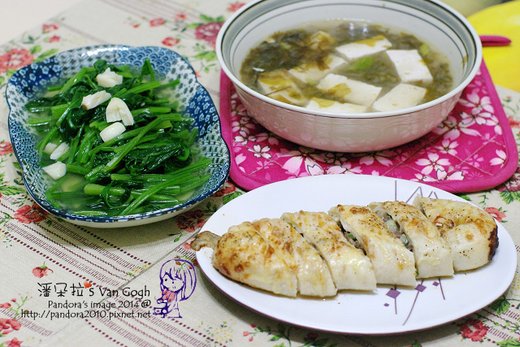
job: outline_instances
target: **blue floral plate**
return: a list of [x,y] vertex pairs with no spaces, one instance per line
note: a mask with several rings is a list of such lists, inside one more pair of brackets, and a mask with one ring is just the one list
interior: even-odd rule
[[[15,154],[22,169],[24,183],[30,195],[43,209],[74,224],[101,228],[124,227],[146,224],[169,218],[187,210],[211,195],[220,188],[228,177],[230,165],[230,157],[228,149],[222,137],[219,116],[212,100],[205,88],[197,80],[194,70],[184,58],[171,50],[159,47],[135,47],[116,45],[101,45],[79,48],[63,52],[41,62],[30,65],[19,70],[10,78],[6,90],[6,97],[9,108],[8,124],[10,137]],[[173,207],[139,214],[111,217],[86,217],[52,206],[45,197],[45,192],[49,182],[43,177],[36,146],[36,136],[26,123],[29,115],[24,107],[27,102],[39,94],[47,87],[71,76],[84,66],[91,66],[97,59],[103,59],[112,64],[124,64],[137,67],[141,66],[146,57],[150,60],[156,72],[166,80],[180,79],[180,84],[176,87],[174,95],[179,102],[184,113],[192,117],[199,132],[198,145],[203,155],[211,159],[209,181],[186,201]]]

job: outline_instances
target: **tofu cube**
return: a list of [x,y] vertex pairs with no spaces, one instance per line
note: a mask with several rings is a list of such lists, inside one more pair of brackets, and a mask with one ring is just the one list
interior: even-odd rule
[[338,68],[343,65],[347,62],[345,60],[335,55],[331,54],[326,57],[320,62],[316,62],[306,63],[298,66],[287,71],[294,77],[303,83],[314,85],[318,83],[324,76]]
[[332,95],[337,99],[359,105],[370,106],[376,100],[380,93],[382,88],[378,87],[362,82],[350,79],[344,76],[335,74],[329,74],[321,80],[317,86],[317,88],[324,92]]
[[291,75],[285,70],[275,70],[273,71],[261,73],[258,78],[258,83],[263,93],[267,96],[283,102],[301,106],[306,104],[307,100],[298,87],[295,82],[291,79]]
[[312,98],[305,108],[312,110],[316,110],[330,112],[346,114],[355,113],[362,113],[367,111],[367,107],[365,106],[348,103],[341,103],[333,100],[318,98]]
[[391,111],[401,109],[418,105],[423,99],[428,89],[408,84],[402,83],[393,88],[387,93],[373,103],[372,108],[376,111]]
[[407,83],[419,83],[428,84],[432,82],[433,78],[426,64],[420,55],[417,50],[388,50],[386,53],[392,62],[402,82]]
[[336,47],[336,52],[341,56],[348,60],[353,60],[378,53],[386,50],[392,46],[391,42],[382,35],[378,35],[376,36],[362,40],[353,42]]
[[327,50],[331,48],[332,48],[336,41],[329,33],[322,31],[317,31],[317,32],[311,35],[308,41],[308,45],[310,49],[315,50]]

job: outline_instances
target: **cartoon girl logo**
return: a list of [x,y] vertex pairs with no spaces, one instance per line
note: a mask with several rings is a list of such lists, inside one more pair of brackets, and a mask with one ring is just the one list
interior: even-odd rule
[[173,259],[165,262],[162,266],[160,272],[160,283],[161,295],[156,301],[158,306],[154,307],[153,314],[163,318],[167,317],[172,318],[182,318],[180,312],[178,303],[188,299],[193,293],[195,289],[197,281],[195,269],[194,265],[190,262],[186,260],[178,258]]

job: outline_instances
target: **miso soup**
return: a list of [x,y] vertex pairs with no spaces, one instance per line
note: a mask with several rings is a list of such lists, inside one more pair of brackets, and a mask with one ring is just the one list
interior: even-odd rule
[[342,20],[319,23],[312,23],[303,29],[297,29],[276,33],[267,38],[249,52],[241,67],[240,73],[242,81],[250,87],[269,97],[286,103],[318,110],[343,113],[351,113],[389,111],[410,107],[433,100],[447,93],[452,88],[452,77],[447,59],[428,45],[411,34],[393,30],[377,25]]

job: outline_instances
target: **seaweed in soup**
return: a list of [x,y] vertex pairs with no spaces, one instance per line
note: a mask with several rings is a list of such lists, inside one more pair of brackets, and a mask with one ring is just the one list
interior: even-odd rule
[[321,62],[327,54],[332,51],[333,46],[324,46],[322,45],[310,46],[315,49],[309,49],[309,42],[312,37],[312,33],[304,30],[292,30],[287,32],[278,32],[262,42],[249,53],[242,65],[241,74],[242,78],[247,85],[252,86],[256,88],[257,75],[263,72],[281,69],[289,69],[306,62],[316,61]]
[[[336,74],[381,88],[381,96],[403,82],[399,73],[396,69],[395,62],[383,51],[365,55],[355,59],[347,59],[345,64],[329,70],[326,61],[333,55],[337,55],[336,48],[340,46],[355,43],[362,43],[369,46],[376,42],[378,38],[382,37],[390,42],[392,50],[416,50],[433,78],[412,82],[417,86],[427,90],[421,103],[427,102],[443,95],[449,91],[452,86],[452,77],[449,65],[444,57],[430,48],[428,44],[409,33],[391,30],[382,26],[364,22],[360,22],[340,20],[320,23],[310,23],[303,29],[295,29],[276,33],[267,38],[250,51],[243,63],[240,72],[242,81],[248,86],[269,96],[273,93],[264,93],[257,80],[260,74],[278,70],[291,72],[292,69],[308,66]],[[333,94],[324,92],[316,87],[317,82],[306,82],[294,75],[288,74],[301,93],[309,100],[313,98],[322,98],[341,102],[342,100]]]

